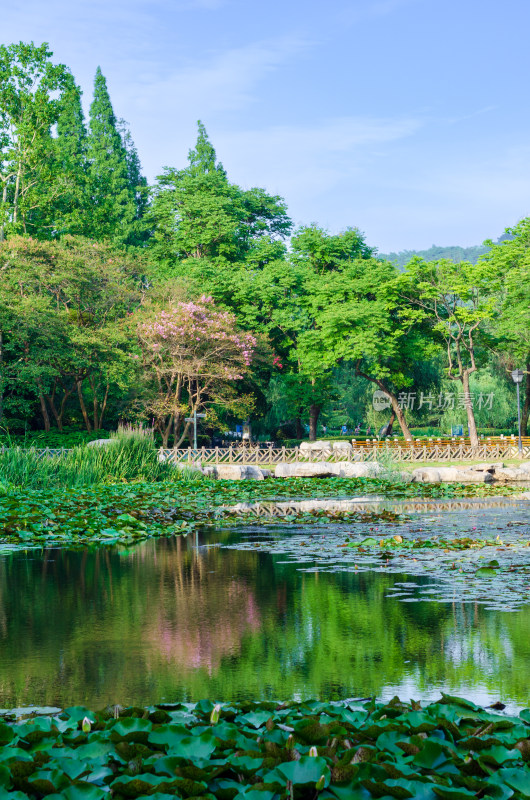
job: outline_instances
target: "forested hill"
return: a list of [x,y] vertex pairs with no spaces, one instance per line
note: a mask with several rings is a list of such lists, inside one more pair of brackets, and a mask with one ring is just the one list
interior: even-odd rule
[[395,263],[399,268],[403,268],[414,256],[418,256],[426,261],[430,261],[445,258],[449,259],[455,262],[464,261],[468,261],[475,264],[479,257],[490,249],[482,245],[473,246],[465,248],[458,246],[448,246],[444,247],[440,246],[432,245],[429,249],[417,251],[413,250],[406,250],[398,252],[392,252],[388,254],[379,254],[381,258]]

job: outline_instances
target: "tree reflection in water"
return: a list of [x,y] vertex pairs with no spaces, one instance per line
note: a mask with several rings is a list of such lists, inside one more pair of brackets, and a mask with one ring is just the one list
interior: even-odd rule
[[[0,559],[0,702],[5,708],[31,704],[66,706],[77,703],[100,708],[108,703],[137,704],[208,697],[222,699],[309,697],[336,698],[380,694],[399,686],[417,696],[436,696],[439,688],[468,694],[480,687],[495,697],[527,703],[526,668],[530,654],[530,616],[525,608],[511,615],[485,611],[481,606],[440,604],[426,602],[404,603],[385,596],[389,588],[407,576],[345,573],[330,574],[304,573],[264,553],[195,546],[191,539],[150,540],[133,548],[77,552],[62,550],[18,552]],[[210,542],[231,534],[212,532]]]

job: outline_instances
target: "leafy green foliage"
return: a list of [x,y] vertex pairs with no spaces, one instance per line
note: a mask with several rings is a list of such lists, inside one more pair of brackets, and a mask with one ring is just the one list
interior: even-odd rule
[[[157,263],[156,271],[168,277],[187,275],[194,281],[215,276],[225,285],[227,277],[220,269],[246,260],[261,243],[262,239],[287,235],[292,228],[282,198],[268,195],[263,189],[255,188],[246,191],[229,182],[222,164],[218,163],[215,150],[209,141],[204,127],[200,121],[196,148],[189,152],[189,166],[181,171],[168,167],[158,180],[149,216],[154,232],[150,245],[151,252]],[[208,282],[200,284],[201,291],[211,291]]]
[[51,63],[51,52],[46,44],[39,45],[21,43],[0,47],[0,240],[10,233],[32,233],[48,239],[54,234],[54,203],[57,196],[67,189],[72,179],[71,164],[60,157],[52,137],[52,127],[57,123],[62,111],[66,93],[73,88],[72,76],[64,65]]
[[84,733],[77,709],[67,709],[58,716],[6,722],[3,727],[13,736],[4,748],[0,779],[5,789],[36,799],[43,795],[100,800],[110,791],[115,797],[192,797],[267,800],[321,796],[325,798],[418,798],[429,800],[480,796],[522,800],[530,795],[530,758],[528,709],[518,717],[497,715],[466,700],[443,694],[439,701],[422,708],[419,702],[404,703],[395,697],[389,702],[345,703],[307,702],[219,704],[220,721],[211,722],[211,701],[122,709],[120,719],[114,719],[109,711],[92,713],[91,729]]

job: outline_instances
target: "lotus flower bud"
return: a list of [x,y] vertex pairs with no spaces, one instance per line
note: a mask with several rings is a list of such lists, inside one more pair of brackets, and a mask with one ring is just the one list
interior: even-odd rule
[[309,756],[313,757],[317,757],[318,755],[317,748],[316,746],[312,746],[309,751]]
[[220,716],[221,706],[220,704],[216,704],[212,710],[210,717],[210,724],[214,725],[218,723],[219,721]]
[[294,748],[294,739],[291,733],[287,738],[285,746],[286,750],[290,750]]
[[91,730],[91,721],[86,715],[82,721],[82,731],[86,733],[90,732]]
[[325,775],[321,775],[321,776],[317,782],[316,781],[315,788],[317,792],[318,792],[323,790],[325,786]]

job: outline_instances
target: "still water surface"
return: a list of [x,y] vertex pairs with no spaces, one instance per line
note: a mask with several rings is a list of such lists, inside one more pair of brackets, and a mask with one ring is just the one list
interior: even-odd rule
[[[500,699],[518,707],[530,705],[530,606],[525,606],[512,613],[488,610],[476,603],[401,602],[388,591],[409,578],[404,574],[303,572],[277,554],[251,550],[225,549],[220,545],[245,540],[245,531],[216,529],[194,537],[151,540],[131,548],[73,551],[55,549],[11,553],[0,558],[0,707],[9,708],[32,705],[64,707],[79,703],[96,709],[112,703],[140,705],[175,700],[321,697],[332,699],[400,694],[404,698],[437,698],[442,689],[486,703]],[[425,579],[417,575],[412,579],[418,584]]]

